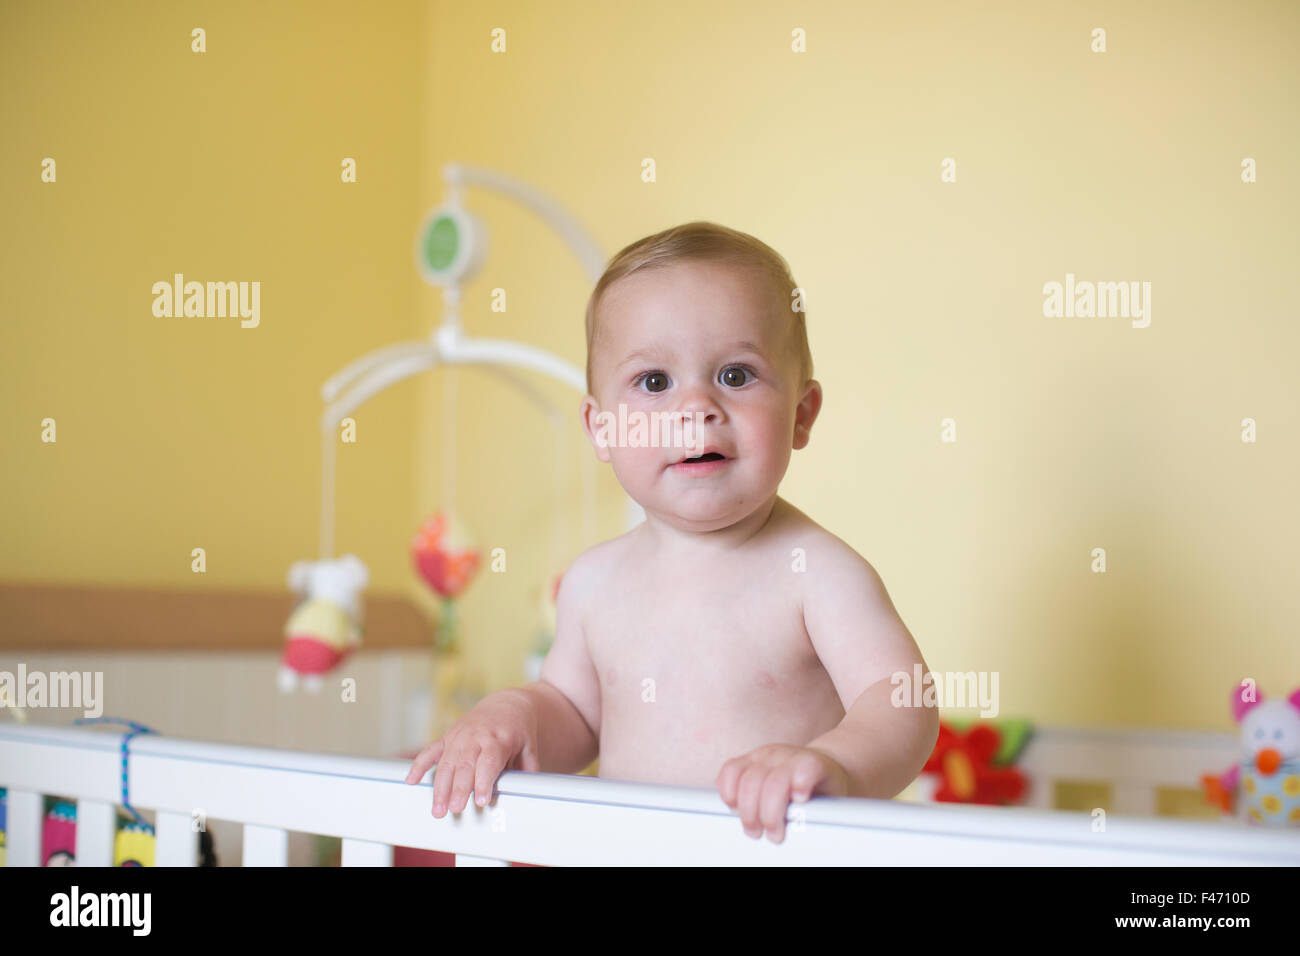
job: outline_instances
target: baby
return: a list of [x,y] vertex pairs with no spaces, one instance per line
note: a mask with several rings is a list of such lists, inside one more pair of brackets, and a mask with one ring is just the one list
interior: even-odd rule
[[[812,370],[799,292],[783,257],[751,235],[697,221],[640,240],[615,255],[591,295],[587,310],[587,391],[579,409],[588,438],[647,517],[634,530],[583,552],[565,572],[558,591],[555,639],[535,684],[491,693],[415,759],[405,782],[417,783],[434,764],[433,816],[465,810],[471,792],[485,806],[503,769],[577,773],[599,756],[599,777],[715,788],[751,837],[783,841],[788,804],[817,794],[885,798],[898,794],[920,771],[938,736],[937,710],[891,704],[891,676],[925,662],[871,564],[776,494],[794,449],[805,448],[823,396]],[[614,441],[603,426],[621,405],[628,421],[662,415],[699,424],[689,448],[647,440]]]

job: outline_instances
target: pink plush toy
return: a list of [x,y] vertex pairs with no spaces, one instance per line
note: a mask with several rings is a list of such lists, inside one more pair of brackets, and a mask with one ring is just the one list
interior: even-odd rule
[[1201,778],[1206,799],[1231,815],[1234,811],[1234,797],[1239,794],[1249,823],[1267,826],[1300,826],[1300,687],[1285,700],[1265,701],[1263,693],[1239,686],[1232,695],[1233,717],[1240,726],[1241,757],[1239,763],[1220,775],[1206,775]]

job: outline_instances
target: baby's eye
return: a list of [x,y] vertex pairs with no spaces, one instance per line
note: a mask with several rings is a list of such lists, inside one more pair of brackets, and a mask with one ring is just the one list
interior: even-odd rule
[[634,383],[638,386],[644,384],[647,391],[654,393],[660,392],[664,390],[668,387],[668,381],[667,377],[664,373],[657,371],[653,371],[641,374]]
[[749,379],[746,377],[752,375],[749,369],[743,366],[729,366],[721,372],[719,379],[721,383],[730,387],[737,388],[747,384]]

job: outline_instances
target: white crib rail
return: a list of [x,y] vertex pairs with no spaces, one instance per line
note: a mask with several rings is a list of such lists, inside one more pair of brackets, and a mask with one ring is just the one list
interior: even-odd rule
[[[287,830],[342,837],[344,865],[391,865],[393,845],[454,852],[460,865],[494,865],[506,860],[553,865],[858,865],[862,864],[1163,865],[1300,864],[1300,833],[1204,823],[1110,817],[1103,832],[1094,832],[1090,815],[1029,809],[909,804],[903,802],[822,797],[792,808],[785,843],[751,840],[713,790],[631,783],[568,775],[510,772],[501,775],[496,805],[437,820],[430,815],[431,787],[405,785],[406,761],[336,756],[141,735],[131,742],[130,775],[132,805],[157,811],[157,864],[195,865],[197,839],[192,821],[201,817],[244,823],[245,865],[285,865]],[[78,800],[77,862],[106,864],[111,840],[111,808],[120,798],[120,736],[96,730],[15,725],[0,727],[0,784],[8,787],[8,861],[11,866],[38,864],[41,794],[53,794]]]

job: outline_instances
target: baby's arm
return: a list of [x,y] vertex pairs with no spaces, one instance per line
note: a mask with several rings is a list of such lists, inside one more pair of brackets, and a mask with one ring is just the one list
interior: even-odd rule
[[816,570],[810,564],[805,582],[804,619],[811,640],[844,705],[847,714],[838,726],[810,742],[808,747],[832,756],[849,774],[849,796],[891,798],[903,790],[920,773],[938,738],[939,718],[936,707],[897,707],[892,704],[893,675],[900,672],[912,677],[914,665],[920,663],[923,675],[928,669],[913,638],[901,620],[878,574],[866,560],[836,538],[833,547],[819,549],[827,566]]
[[487,804],[500,773],[506,769],[571,773],[586,767],[595,757],[598,747],[600,689],[586,650],[581,622],[582,578],[576,563],[563,578],[557,598],[556,636],[537,681],[522,688],[508,688],[488,695],[416,758],[405,780],[409,784],[417,782],[434,763],[433,816],[463,812],[472,789],[480,806]]
[[581,557],[564,573],[556,600],[556,634],[551,648],[543,662],[538,681],[523,690],[534,697],[539,717],[539,742],[543,771],[574,773],[586,768],[598,755],[601,708],[601,692],[597,674],[589,655],[584,633],[582,611],[589,597],[583,559]]
[[772,744],[725,762],[716,782],[723,801],[739,811],[747,835],[761,837],[765,829],[775,843],[783,840],[785,817],[790,800],[805,801],[814,793],[883,798],[895,796],[920,772],[938,737],[938,711],[931,707],[893,707],[891,675],[901,671],[911,675],[913,664],[925,662],[873,568],[845,543],[829,535],[808,551],[807,573],[800,575],[804,622],[812,644],[835,687],[847,714],[837,726],[804,745]]

